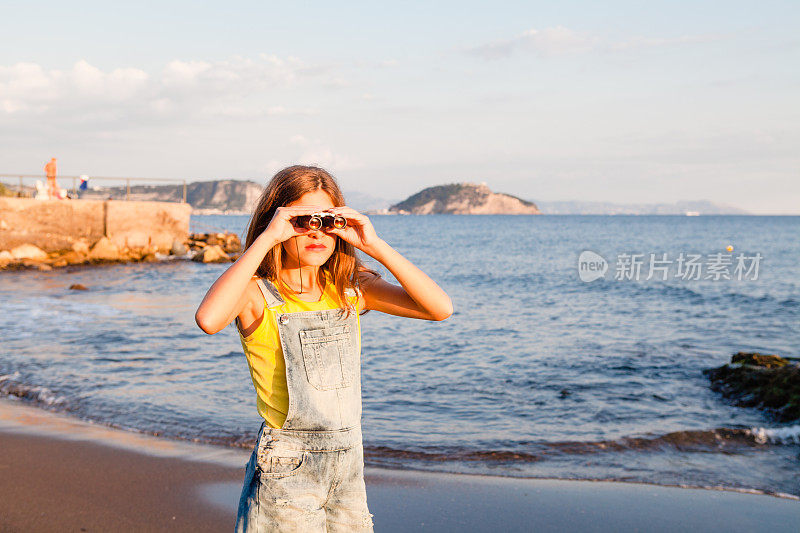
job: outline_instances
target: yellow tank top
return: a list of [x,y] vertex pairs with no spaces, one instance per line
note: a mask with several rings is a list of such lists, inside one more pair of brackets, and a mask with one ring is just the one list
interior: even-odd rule
[[[288,413],[289,401],[286,379],[286,368],[278,332],[275,312],[286,313],[315,310],[331,309],[340,307],[334,286],[329,273],[326,273],[326,285],[320,300],[313,302],[303,301],[281,291],[285,303],[268,309],[264,300],[264,315],[256,330],[246,337],[242,335],[241,329],[237,328],[257,395],[257,410],[269,426],[275,428],[282,427]],[[363,308],[363,300],[354,295],[348,297],[359,313]],[[360,316],[357,315],[359,351],[361,339]]]

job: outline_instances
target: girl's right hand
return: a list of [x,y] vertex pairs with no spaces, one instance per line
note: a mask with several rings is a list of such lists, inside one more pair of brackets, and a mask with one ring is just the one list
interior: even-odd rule
[[298,216],[311,214],[323,211],[327,208],[317,205],[302,205],[304,206],[278,207],[269,224],[262,234],[269,234],[279,243],[283,242],[292,237],[305,234],[311,231],[316,231],[303,227],[296,227],[292,224],[291,219]]

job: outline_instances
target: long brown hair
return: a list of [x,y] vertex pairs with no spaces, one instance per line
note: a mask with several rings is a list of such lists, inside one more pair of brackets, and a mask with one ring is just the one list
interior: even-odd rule
[[[336,207],[346,206],[344,197],[334,177],[324,169],[314,166],[293,165],[281,170],[274,175],[259,198],[249,223],[244,249],[247,250],[270,223],[278,207],[285,206],[301,198],[304,194],[321,189],[327,193]],[[336,243],[333,255],[320,267],[320,275],[330,274],[342,307],[346,308],[348,318],[354,309],[345,295],[345,290],[349,288],[360,288],[364,279],[363,273],[380,276],[378,272],[366,267],[356,254],[356,247],[340,238],[335,238]],[[256,271],[256,275],[278,283],[286,293],[295,295],[299,294],[284,283],[280,274],[283,269],[282,260],[282,243],[278,244],[268,251]]]

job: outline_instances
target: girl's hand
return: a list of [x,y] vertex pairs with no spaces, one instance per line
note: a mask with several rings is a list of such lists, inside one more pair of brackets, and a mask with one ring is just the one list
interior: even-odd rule
[[347,226],[344,228],[331,228],[325,229],[326,234],[336,235],[357,248],[367,253],[371,247],[380,241],[372,224],[368,217],[346,206],[327,208],[325,211],[338,215],[344,216],[347,220]]
[[302,235],[315,230],[310,230],[304,227],[296,227],[292,224],[291,219],[298,216],[311,214],[323,211],[325,207],[317,205],[288,206],[278,207],[266,229],[262,233],[262,235],[267,234],[273,237],[278,244],[298,235]]

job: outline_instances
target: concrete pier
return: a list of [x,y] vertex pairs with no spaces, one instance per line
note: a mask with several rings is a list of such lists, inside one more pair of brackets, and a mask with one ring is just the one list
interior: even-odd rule
[[33,244],[47,252],[71,249],[73,243],[83,238],[90,246],[104,236],[120,247],[138,248],[148,246],[154,247],[165,253],[169,251],[174,240],[184,241],[188,238],[191,204],[150,201],[86,200],[39,200],[24,198],[0,197],[0,250],[8,250],[25,243]]

